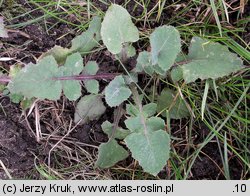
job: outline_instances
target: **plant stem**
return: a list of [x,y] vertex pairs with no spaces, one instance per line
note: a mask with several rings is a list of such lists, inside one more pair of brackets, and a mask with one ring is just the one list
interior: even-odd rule
[[85,80],[98,79],[102,80],[100,79],[112,79],[117,76],[121,74],[119,73],[102,73],[104,74],[88,75],[80,75],[64,76],[51,78],[54,80]]
[[119,122],[121,118],[125,113],[125,111],[123,109],[123,103],[121,104],[115,109],[114,114],[114,120],[112,130],[111,137],[110,135],[109,141],[113,140],[115,138],[115,134],[117,130]]
[[[117,76],[121,74],[122,73],[102,73],[104,74],[88,75],[79,75],[65,76],[57,77],[53,77],[52,80],[84,80],[99,79],[97,80],[106,79],[112,79]],[[0,83],[9,83],[11,81],[11,77],[7,76],[2,76],[4,77],[0,77]]]
[[148,134],[149,132],[147,128],[146,121],[146,119],[143,113],[143,108],[140,98],[138,91],[137,91],[135,83],[133,83],[130,85],[134,100],[139,109],[141,122],[143,126],[144,134],[148,141],[149,142]]
[[0,83],[7,83],[11,81],[11,78],[7,76],[2,76],[4,77],[0,77]]

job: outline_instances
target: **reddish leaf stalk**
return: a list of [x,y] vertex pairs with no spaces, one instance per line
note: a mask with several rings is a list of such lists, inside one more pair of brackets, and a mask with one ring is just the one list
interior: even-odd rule
[[80,75],[64,76],[51,78],[54,80],[88,80],[95,79],[99,80],[104,79],[112,79],[117,76],[121,74],[119,73],[102,73],[104,74],[88,75]]
[[[104,74],[88,75],[77,75],[67,76],[55,77],[51,79],[54,80],[88,80],[95,79],[99,80],[106,79],[112,79],[117,76],[121,74],[119,73],[102,73]],[[11,81],[11,77],[7,76],[2,76],[4,77],[0,77],[0,83],[9,83]]]
[[9,83],[11,80],[11,78],[7,76],[2,76],[4,77],[0,77],[0,83]]

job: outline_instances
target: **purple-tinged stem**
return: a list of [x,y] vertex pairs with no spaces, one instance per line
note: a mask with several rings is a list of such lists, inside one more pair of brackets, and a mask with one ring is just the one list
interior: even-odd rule
[[95,79],[99,80],[104,79],[112,79],[117,76],[121,74],[119,73],[102,73],[104,74],[88,75],[80,75],[64,76],[51,78],[54,80],[88,80]]
[[9,83],[11,80],[11,78],[7,76],[2,76],[4,77],[0,77],[0,83]]
[[[67,76],[57,77],[53,77],[52,80],[88,80],[95,79],[99,80],[104,79],[112,79],[117,76],[121,74],[119,73],[102,73],[104,74],[90,75],[77,75]],[[7,76],[2,76],[4,77],[0,77],[0,83],[9,83],[11,80],[11,78]]]

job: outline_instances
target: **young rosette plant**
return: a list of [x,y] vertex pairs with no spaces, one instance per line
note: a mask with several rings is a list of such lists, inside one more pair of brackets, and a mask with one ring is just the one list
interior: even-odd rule
[[[119,127],[117,123],[104,122],[102,126],[103,131],[109,136],[109,141],[99,146],[99,156],[96,165],[103,168],[109,167],[128,156],[127,150],[116,141],[124,140],[126,147],[132,152],[132,157],[136,159],[145,171],[153,175],[157,175],[166,164],[170,153],[170,137],[165,128],[165,122],[162,118],[153,116],[157,113],[166,118],[166,114],[171,119],[179,119],[188,117],[190,113],[186,102],[177,91],[167,88],[163,89],[157,98],[156,103],[150,103],[142,106],[141,96],[138,93],[133,82],[129,85],[126,83],[125,76],[118,76],[105,88],[105,99],[107,104],[111,107],[118,107],[132,95],[134,99],[135,105],[128,104],[126,108],[127,118],[125,121],[126,129]],[[242,60],[232,53],[224,46],[198,37],[194,37],[191,42],[188,55],[182,59],[180,32],[174,27],[165,25],[155,29],[149,38],[150,40],[151,52],[145,51],[139,53],[135,70],[137,72],[144,72],[152,76],[158,76],[165,79],[169,73],[174,83],[183,80],[186,84],[194,82],[198,79],[215,79],[226,76],[243,68]],[[131,18],[127,11],[120,6],[112,4],[108,10],[101,26],[101,34],[103,42],[109,51],[119,57],[123,48],[127,45],[138,40],[138,31],[132,22]]]
[[[102,130],[107,134],[109,141],[99,146],[99,152],[96,165],[101,168],[108,168],[129,156],[130,152],[133,158],[137,160],[145,172],[156,175],[164,168],[170,156],[170,149],[171,137],[165,128],[165,120],[187,118],[191,114],[191,109],[181,93],[180,87],[176,89],[164,88],[154,99],[150,100],[148,95],[140,89],[134,76],[138,73],[160,78],[164,80],[170,79],[174,86],[180,83],[184,86],[197,80],[217,79],[238,71],[244,67],[241,59],[235,54],[229,51],[226,46],[198,37],[193,37],[187,55],[183,55],[181,48],[181,37],[179,32],[175,27],[166,25],[156,28],[149,37],[151,51],[143,51],[138,54],[136,66],[130,74],[123,64],[126,59],[135,55],[136,51],[132,44],[139,40],[139,32],[126,9],[113,3],[107,11],[102,22],[99,17],[94,17],[87,31],[73,39],[71,48],[64,48],[56,46],[41,56],[36,64],[30,63],[6,79],[6,75],[3,81],[9,80],[8,89],[12,96],[32,100],[33,98],[54,100],[58,100],[63,93],[69,100],[74,101],[80,99],[77,104],[74,119],[75,123],[82,124],[97,119],[105,112],[106,108],[103,102],[103,96],[107,105],[114,108],[114,122],[105,121],[102,125]],[[84,66],[82,57],[98,46],[101,39],[106,47],[117,58],[128,75],[116,74],[110,75],[106,74],[98,75],[99,64],[91,60]],[[103,92],[99,92],[99,84],[97,79],[113,79],[106,87]],[[119,127],[119,121],[125,113],[125,127]],[[3,24],[0,17],[0,34],[4,34]],[[86,91],[86,95],[82,96],[82,85]],[[206,91],[210,87],[206,84]],[[126,109],[122,108],[126,103]]]

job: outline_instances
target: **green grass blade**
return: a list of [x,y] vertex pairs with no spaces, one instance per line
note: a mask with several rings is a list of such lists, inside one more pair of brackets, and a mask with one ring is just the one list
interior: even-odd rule
[[211,8],[212,8],[213,14],[215,18],[217,26],[219,30],[220,35],[222,38],[222,29],[219,18],[217,11],[217,10],[214,0],[210,0]]

